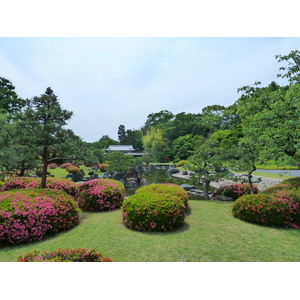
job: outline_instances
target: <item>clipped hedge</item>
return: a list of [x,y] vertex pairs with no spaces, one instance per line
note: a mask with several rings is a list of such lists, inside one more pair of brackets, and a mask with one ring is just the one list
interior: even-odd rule
[[188,194],[183,188],[178,185],[170,183],[164,183],[160,184],[153,184],[147,185],[141,188],[136,190],[135,194],[145,193],[149,193],[154,194],[154,193],[158,194],[167,193],[177,196],[178,198],[182,200],[186,207],[187,209],[188,205]]
[[232,209],[233,216],[242,220],[260,225],[293,228],[300,228],[300,191],[292,190],[279,190],[271,194],[245,195],[236,200]]
[[42,240],[46,236],[57,234],[59,232],[73,227],[79,223],[79,210],[78,205],[71,196],[61,191],[56,191],[49,189],[22,189],[6,191],[0,193],[0,244],[17,244],[23,242],[30,242]]
[[125,190],[124,185],[120,182],[115,180],[109,179],[95,179],[89,181],[85,183],[80,184],[77,189],[77,193],[75,198],[78,203],[80,208],[86,211],[111,211],[120,208],[123,202],[125,194]]
[[[240,197],[249,194],[251,194],[250,185],[246,183],[247,184],[233,183],[235,184],[231,184],[225,187],[222,193],[223,196],[230,197],[235,201],[236,200]],[[258,189],[256,185],[253,185],[255,195],[256,194],[258,193]]]
[[62,249],[60,248],[56,251],[51,251],[53,252],[47,251],[41,252],[36,250],[27,254],[23,256],[18,256],[17,262],[111,262],[111,259],[108,257],[103,257],[101,253],[93,249],[78,248],[76,249]]
[[138,190],[136,194],[126,199],[125,200],[122,206],[122,218],[125,225],[131,228],[142,231],[165,231],[172,230],[179,227],[184,223],[187,207],[181,193],[179,195],[175,193],[170,192],[170,185],[162,184],[155,189],[151,189],[152,185],[146,186]]

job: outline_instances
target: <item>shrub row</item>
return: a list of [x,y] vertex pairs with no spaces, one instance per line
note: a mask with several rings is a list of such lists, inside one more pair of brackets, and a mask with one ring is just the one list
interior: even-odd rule
[[142,231],[168,231],[180,227],[184,222],[187,209],[187,201],[188,197],[187,192],[177,185],[171,184],[152,184],[138,189],[134,195],[125,199],[122,208],[122,217],[125,225],[131,228]]
[[[236,200],[240,197],[251,193],[250,185],[249,184],[245,184],[236,183],[226,186],[222,193],[223,196],[230,197],[235,201]],[[257,186],[253,185],[255,195],[256,194],[258,193],[258,189]]]

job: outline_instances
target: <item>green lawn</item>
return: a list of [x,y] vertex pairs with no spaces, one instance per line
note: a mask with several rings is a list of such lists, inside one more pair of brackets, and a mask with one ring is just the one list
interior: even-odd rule
[[138,232],[127,228],[123,225],[121,218],[121,211],[92,213],[82,213],[82,221],[80,225],[68,231],[43,241],[25,245],[0,248],[0,261],[16,261],[17,257],[34,250],[54,250],[58,248],[91,248],[101,251],[105,256],[109,256],[113,261],[122,262],[255,262],[290,262],[300,261],[300,231],[295,229],[284,229],[263,227],[241,221],[231,216],[231,209],[232,203],[215,201],[189,200],[190,211],[183,227],[173,232],[161,233]]

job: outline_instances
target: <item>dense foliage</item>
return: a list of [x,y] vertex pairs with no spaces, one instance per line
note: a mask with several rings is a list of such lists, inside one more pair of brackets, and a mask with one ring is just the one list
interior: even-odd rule
[[0,193],[0,244],[17,244],[23,242],[31,242],[41,240],[46,236],[57,234],[59,232],[73,227],[79,223],[79,209],[77,204],[72,197],[61,191],[56,191],[48,189],[22,189],[6,191]]
[[75,198],[79,205],[82,210],[91,211],[110,211],[118,209],[121,206],[124,199],[125,191],[124,185],[120,182],[115,180],[109,179],[95,179],[79,185],[77,191],[76,198]]
[[135,194],[145,193],[158,194],[158,195],[163,194],[171,194],[177,197],[182,200],[187,209],[188,205],[188,194],[184,189],[179,186],[175,184],[168,183],[165,183],[161,184],[153,184],[147,185],[141,188],[136,190]]
[[60,248],[56,251],[43,251],[45,252],[35,251],[31,252],[23,256],[19,256],[17,261],[20,262],[111,262],[111,259],[108,257],[104,257],[100,252],[93,249],[77,248],[79,249],[62,249]]
[[122,206],[122,217],[125,225],[131,228],[142,231],[168,231],[180,227],[184,222],[187,208],[185,202],[182,198],[182,194],[177,195],[170,192],[170,185],[161,184],[160,188],[153,191],[147,187],[139,189],[137,194],[126,198]]
[[[242,196],[249,194],[251,194],[251,190],[249,184],[245,184],[233,183],[235,184],[231,184],[225,187],[222,193],[223,196],[230,197],[234,200],[235,200]],[[254,188],[254,193],[256,194],[258,193],[258,189],[257,186],[253,186]]]
[[292,228],[300,228],[300,192],[292,190],[291,191],[284,190],[278,191],[268,195],[268,194],[247,195],[241,197],[234,202],[232,212],[234,217],[236,217],[242,220],[261,225]]
[[[41,188],[41,182],[39,178],[25,177],[18,177],[16,178],[12,178],[7,181],[2,185],[1,190],[2,191],[4,191],[14,189],[36,188]],[[46,188],[56,190],[62,190],[69,194],[70,195],[75,196],[77,185],[73,182],[69,180],[65,179],[53,178],[47,178],[46,181]]]

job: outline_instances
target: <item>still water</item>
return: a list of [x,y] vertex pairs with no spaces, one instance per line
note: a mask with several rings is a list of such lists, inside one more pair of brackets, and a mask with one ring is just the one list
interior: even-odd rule
[[300,176],[300,170],[270,170],[262,169],[258,169],[255,171],[262,172],[263,172],[275,174],[279,174],[291,176]]
[[[173,177],[170,175],[165,172],[167,171],[161,170],[162,171],[157,170],[156,171],[148,172],[142,174],[141,179],[146,181],[146,185],[151,184],[167,183],[171,183],[179,185],[179,186],[183,184],[193,185],[192,183],[185,179]],[[205,199],[201,196],[188,195],[190,200],[194,200]],[[126,195],[129,196],[134,194],[136,190],[126,190]],[[201,186],[197,186],[195,187],[202,190]],[[138,188],[142,187],[143,186],[139,186]]]

